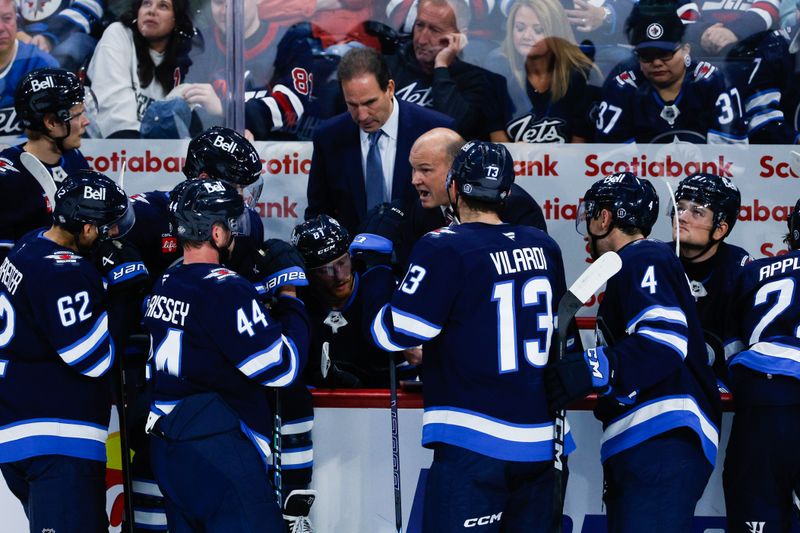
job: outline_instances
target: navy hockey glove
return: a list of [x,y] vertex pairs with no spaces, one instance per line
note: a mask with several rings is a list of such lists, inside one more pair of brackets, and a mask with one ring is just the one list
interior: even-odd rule
[[301,254],[296,248],[287,242],[279,239],[268,239],[261,247],[264,259],[263,265],[264,269],[263,285],[267,293],[271,294],[275,293],[276,289],[284,285],[301,286],[307,286],[308,282],[305,272],[305,265]]
[[404,249],[404,236],[407,230],[405,213],[397,206],[387,203],[383,203],[372,208],[367,214],[349,248],[353,260],[359,270],[367,269],[376,265],[389,265],[398,263],[398,251]]
[[103,276],[110,292],[124,292],[130,290],[137,290],[148,285],[149,281],[149,275],[138,249],[123,239],[116,240],[106,240],[100,243],[94,253],[95,266]]
[[563,409],[573,401],[583,398],[592,391],[602,395],[608,394],[611,390],[615,379],[615,362],[610,354],[606,354],[603,346],[581,352],[575,352],[567,354],[562,359],[547,366],[545,370],[545,386],[549,409],[552,413]]
[[268,267],[265,255],[260,246],[252,239],[245,236],[236,236],[233,248],[229,257],[225,262],[225,266],[233,270],[246,279],[254,283],[259,283],[264,279]]

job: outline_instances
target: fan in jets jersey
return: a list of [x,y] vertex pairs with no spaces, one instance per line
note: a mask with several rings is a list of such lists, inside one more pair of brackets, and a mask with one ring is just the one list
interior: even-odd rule
[[800,138],[798,116],[800,108],[800,88],[798,88],[798,63],[800,55],[789,53],[789,40],[785,29],[758,33],[737,43],[727,54],[725,68],[729,83],[740,95],[747,125],[747,133],[751,143],[776,144],[795,144]]
[[726,456],[723,478],[729,532],[735,533],[753,531],[753,524],[760,524],[760,531],[787,531],[798,521],[791,501],[800,486],[800,466],[796,452],[800,440],[800,318],[800,200],[794,207],[787,222],[789,231],[786,240],[789,246],[788,254],[756,260],[744,267],[739,274],[728,313],[729,335],[725,348],[730,368],[732,389],[735,397],[735,413]]
[[665,143],[681,141],[696,143],[747,143],[746,128],[740,113],[740,102],[727,90],[723,72],[707,62],[692,62],[688,46],[682,42],[684,26],[674,9],[651,17],[645,12],[630,19],[628,29],[629,39],[639,59],[638,65],[607,79],[602,90],[602,98],[595,111],[597,142],[611,143],[624,142]]
[[702,57],[718,57],[726,53],[731,46],[756,34],[770,30],[778,21],[780,0],[747,0],[727,1],[705,0],[679,0],[678,12],[683,20],[687,22],[687,42],[691,43],[693,52]]
[[[554,417],[548,412],[543,384],[543,370],[556,344],[553,337],[555,308],[566,289],[561,254],[556,242],[536,228],[503,224],[497,213],[513,182],[513,158],[503,145],[477,141],[467,143],[456,156],[446,185],[461,224],[431,232],[420,239],[412,251],[407,272],[397,291],[390,268],[378,266],[367,271],[361,280],[366,302],[375,303],[376,310],[368,314],[373,341],[386,351],[400,351],[423,343],[424,387],[423,446],[436,450],[425,493],[423,531],[454,531],[472,516],[502,515],[500,527],[509,531],[548,531],[552,515],[554,487],[553,446]],[[382,236],[359,234],[351,246],[351,253],[381,249]],[[504,472],[512,467],[527,497],[518,499]],[[575,449],[570,432],[566,438],[566,452]]]
[[0,471],[14,495],[20,499],[33,531],[107,531],[105,496],[106,443],[111,402],[108,372],[115,358],[115,348],[109,330],[106,292],[101,274],[85,256],[103,240],[123,234],[133,221],[125,194],[109,178],[89,170],[68,178],[56,192],[53,225],[24,235],[0,266],[0,457]]
[[48,206],[41,187],[30,172],[20,162],[20,154],[24,151],[30,152],[42,162],[58,186],[69,173],[88,168],[88,164],[79,149],[82,135],[88,122],[84,115],[83,88],[75,75],[63,70],[46,68],[33,71],[24,77],[17,88],[15,99],[16,112],[29,140],[24,144],[8,148],[0,153],[0,257],[4,257],[19,238],[33,229],[49,225],[51,221],[50,212],[52,206]]
[[272,312],[265,311],[253,284],[218,263],[233,243],[232,229],[244,210],[243,200],[233,186],[218,180],[189,180],[175,191],[170,210],[184,254],[183,263],[163,275],[154,287],[143,319],[152,339],[155,389],[147,430],[151,433],[151,451],[154,474],[167,502],[167,519],[170,530],[283,531],[283,522],[267,473],[267,462],[271,454],[272,411],[264,387],[288,387],[302,371],[308,348],[308,321],[302,302],[294,297],[293,287],[281,287]]
[[715,464],[721,415],[715,378],[708,363],[702,330],[683,268],[671,247],[664,243],[646,239],[658,215],[658,198],[652,184],[627,172],[600,179],[585,194],[577,223],[595,259],[609,250],[619,253],[623,268],[607,282],[605,295],[598,310],[598,320],[605,324],[603,331],[606,344],[583,352],[571,352],[548,368],[546,385],[554,410],[594,390],[600,395],[594,414],[604,425],[600,452],[606,486],[605,497],[610,531],[624,532],[661,531],[676,533],[690,531],[696,503],[701,496]]

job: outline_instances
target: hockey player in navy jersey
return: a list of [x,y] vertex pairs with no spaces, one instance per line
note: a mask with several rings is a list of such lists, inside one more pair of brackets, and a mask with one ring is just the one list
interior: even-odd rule
[[[271,454],[271,410],[264,387],[286,387],[303,371],[308,347],[308,318],[291,285],[277,287],[277,302],[269,313],[263,308],[253,285],[219,263],[228,256],[237,222],[245,206],[235,187],[218,180],[191,180],[176,189],[170,209],[184,255],[183,264],[167,272],[157,282],[146,309],[144,322],[152,337],[155,389],[148,426],[154,470],[161,490],[166,499],[169,528],[174,531],[187,530],[281,532],[285,526],[268,475],[267,462]],[[288,268],[302,268],[302,260]]]
[[697,303],[698,314],[706,336],[708,354],[717,375],[725,383],[727,374],[722,342],[725,326],[724,321],[729,309],[729,300],[737,272],[752,259],[746,250],[725,241],[736,223],[741,203],[741,195],[737,187],[730,179],[712,174],[699,173],[688,176],[681,181],[676,189],[677,221],[671,205],[668,209],[673,225],[673,240],[679,239],[680,260],[690,281],[692,293]]
[[[188,146],[183,172],[187,179],[213,179],[225,181],[236,187],[242,195],[246,205],[244,224],[237,229],[238,234],[249,236],[254,243],[261,243],[264,239],[263,224],[259,215],[254,209],[263,187],[261,158],[250,142],[237,132],[229,128],[215,126],[205,131],[191,140]],[[126,239],[140,250],[150,273],[157,277],[183,254],[177,243],[177,237],[171,230],[168,209],[169,191],[152,191],[135,195],[132,199],[138,222]]]
[[723,477],[728,529],[731,533],[788,531],[797,525],[797,517],[792,504],[793,496],[800,488],[800,468],[797,451],[800,441],[800,295],[797,288],[800,283],[800,199],[794,207],[787,222],[789,231],[786,239],[789,249],[788,254],[756,260],[744,267],[739,274],[729,309],[729,334],[726,347],[735,402],[735,413],[726,455]]
[[[548,411],[543,383],[543,370],[553,350],[554,312],[566,286],[559,245],[544,233],[532,227],[503,224],[497,214],[514,181],[513,158],[503,145],[476,141],[467,143],[455,158],[448,180],[448,190],[461,224],[426,234],[412,249],[408,271],[396,291],[391,269],[379,266],[367,271],[361,279],[366,301],[374,303],[377,309],[369,323],[374,342],[386,351],[398,351],[423,343],[424,385],[423,445],[435,451],[425,493],[423,531],[455,532],[482,517],[494,517],[482,531],[548,531],[552,519],[554,484],[553,449],[553,417]],[[381,250],[380,237],[364,233],[355,237],[351,253]],[[568,432],[565,451],[575,449]]]
[[[263,241],[263,225],[257,212],[252,208],[260,195],[263,182],[261,175],[262,167],[260,157],[252,144],[236,131],[222,127],[212,127],[191,140],[188,146],[183,172],[187,180],[202,179],[222,180],[237,188],[248,206],[237,228],[233,257],[228,259],[227,266],[244,275],[242,267],[245,262],[254,265],[252,258],[257,254],[256,245]],[[163,498],[153,477],[150,465],[148,442],[143,432],[150,387],[146,382],[144,361],[147,356],[146,350],[141,350],[138,358],[132,355],[126,361],[126,371],[131,388],[129,394],[135,406],[130,413],[131,425],[131,447],[136,450],[132,467],[135,510],[134,531],[166,530],[166,517],[164,513]],[[151,191],[132,196],[132,203],[136,216],[136,224],[124,239],[140,253],[153,282],[157,280],[168,268],[182,258],[183,250],[178,244],[178,238],[171,225],[168,207],[170,193],[166,191]],[[263,278],[251,281],[263,282]]]
[[124,234],[133,221],[125,193],[106,177],[91,171],[69,177],[56,192],[53,225],[24,235],[0,266],[0,456],[0,471],[13,494],[20,500],[29,520],[31,532],[53,531],[98,533],[109,531],[106,513],[106,442],[111,404],[108,374],[117,353],[109,333],[109,317],[106,311],[106,293],[101,275],[84,256],[104,240]]
[[23,151],[29,152],[42,162],[52,176],[57,185],[63,181],[67,174],[90,167],[79,150],[82,135],[89,122],[84,113],[84,89],[75,75],[64,70],[47,68],[35,70],[23,77],[16,89],[15,98],[16,112],[28,138],[26,143],[3,150],[0,154],[0,257],[4,257],[17,240],[31,230],[51,224],[50,210],[52,206],[48,207],[42,189],[32,175],[21,165],[19,157]]
[[597,135],[595,141],[606,143],[630,142],[659,143],[682,141],[697,143],[747,143],[746,126],[741,116],[741,102],[737,101],[738,96],[728,92],[723,73],[710,63],[692,61],[689,45],[683,42],[684,26],[671,3],[667,11],[648,11],[644,5],[629,21],[628,36],[638,58],[638,65],[607,79],[602,90],[602,100],[595,110]]
[[610,250],[620,254],[623,269],[609,280],[597,315],[607,326],[606,343],[584,352],[573,352],[548,367],[545,381],[551,406],[555,411],[592,391],[600,395],[594,415],[602,422],[604,430],[601,446],[609,533],[638,533],[650,531],[684,533],[690,530],[695,507],[702,494],[716,461],[720,418],[719,395],[707,359],[702,330],[683,269],[669,245],[646,238],[658,215],[658,198],[652,184],[629,173],[619,173],[597,181],[585,194],[579,211],[585,216],[577,221],[595,258]]

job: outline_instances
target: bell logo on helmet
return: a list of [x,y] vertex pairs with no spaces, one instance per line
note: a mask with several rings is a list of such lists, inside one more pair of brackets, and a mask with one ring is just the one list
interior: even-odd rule
[[50,76],[46,76],[43,80],[31,79],[31,89],[34,93],[44,89],[54,88],[55,84],[54,79]]
[[204,184],[205,189],[209,193],[220,192],[224,192],[225,189],[221,182],[209,182]]
[[220,148],[228,152],[233,153],[235,149],[235,145],[234,141],[228,142],[226,144],[224,136],[218,135],[213,139],[213,146]]
[[83,199],[102,200],[106,199],[106,188],[96,189],[89,186],[84,186]]

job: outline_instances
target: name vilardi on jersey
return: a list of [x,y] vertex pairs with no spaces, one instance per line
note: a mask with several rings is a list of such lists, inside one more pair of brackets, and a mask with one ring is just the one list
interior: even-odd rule
[[513,142],[542,143],[567,143],[566,135],[563,132],[566,127],[565,121],[559,118],[553,117],[548,117],[537,120],[532,112],[511,122],[507,125],[506,129]]
[[81,257],[75,253],[67,250],[63,250],[50,255],[45,256],[44,258],[53,260],[57,264],[73,264],[78,262]]

